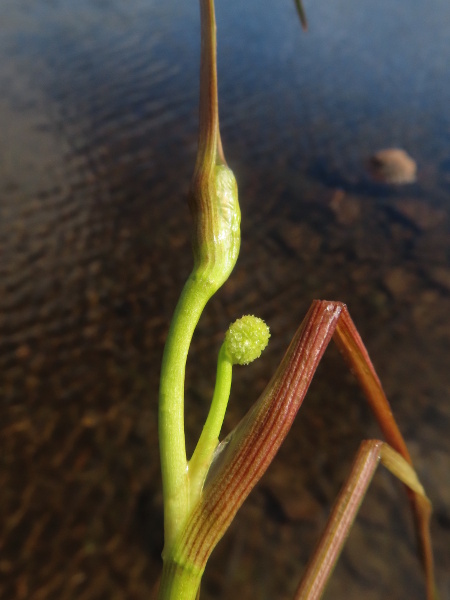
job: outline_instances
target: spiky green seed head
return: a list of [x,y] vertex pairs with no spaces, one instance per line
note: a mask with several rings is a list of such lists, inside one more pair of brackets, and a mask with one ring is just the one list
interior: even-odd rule
[[263,320],[252,315],[246,315],[234,322],[229,328],[225,337],[226,350],[233,364],[245,365],[250,363],[260,356],[267,345],[270,337],[270,332],[269,328]]

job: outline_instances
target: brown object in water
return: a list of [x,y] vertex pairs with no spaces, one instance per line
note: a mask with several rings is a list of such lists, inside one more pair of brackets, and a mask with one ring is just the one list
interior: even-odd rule
[[416,175],[417,167],[416,163],[404,150],[397,148],[384,149],[379,151],[370,158],[368,162],[368,169],[372,177],[377,180],[385,183],[398,185],[416,182]]

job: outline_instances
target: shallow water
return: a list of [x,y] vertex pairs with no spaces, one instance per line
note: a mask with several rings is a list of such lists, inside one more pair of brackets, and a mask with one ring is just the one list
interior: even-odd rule
[[[157,378],[164,339],[177,294],[191,266],[186,193],[195,158],[198,78],[198,17],[196,4],[176,1],[4,1],[0,45],[0,376],[2,424],[1,497],[0,598],[145,598],[158,574],[161,545],[161,507],[156,429]],[[450,598],[449,374],[450,210],[450,97],[448,28],[450,9],[445,1],[378,3],[344,1],[307,7],[310,33],[300,31],[292,2],[218,2],[220,99],[225,153],[239,180],[243,225],[242,253],[232,278],[207,309],[196,336],[187,381],[189,446],[193,444],[212,391],[215,355],[229,321],[251,311],[265,318],[273,330],[270,347],[256,365],[237,370],[226,428],[235,424],[264,386],[314,297],[345,300],[374,360],[435,509],[433,531],[442,599]],[[204,583],[203,598],[289,598],[361,437],[380,435],[336,353],[329,353],[279,458],[243,509],[237,523],[215,553]],[[401,488],[384,475],[377,476],[328,591],[328,596],[423,598],[422,580]],[[418,183],[397,188],[371,182],[364,161],[374,152],[389,145],[404,148],[418,163]]]

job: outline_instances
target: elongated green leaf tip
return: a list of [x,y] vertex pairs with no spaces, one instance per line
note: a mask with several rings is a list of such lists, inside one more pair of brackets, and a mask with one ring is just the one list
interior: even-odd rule
[[267,345],[270,337],[270,332],[269,328],[263,320],[252,315],[246,315],[234,322],[229,328],[226,334],[225,341],[227,352],[233,364],[245,365],[250,363],[260,356]]

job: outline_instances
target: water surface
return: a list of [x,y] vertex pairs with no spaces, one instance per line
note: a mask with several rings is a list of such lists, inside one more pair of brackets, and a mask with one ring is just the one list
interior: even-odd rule
[[[3,445],[0,471],[3,484],[0,598],[147,598],[160,569],[161,505],[156,425],[157,380],[164,338],[179,290],[191,266],[186,195],[195,159],[199,44],[198,8],[196,2],[4,0],[0,44],[0,378]],[[215,356],[229,322],[245,313],[259,314],[272,326],[271,345],[256,365],[236,371],[226,430],[235,424],[263,388],[313,298],[345,300],[369,348],[434,507],[433,531],[442,599],[450,598],[450,529],[448,355],[450,338],[449,303],[450,86],[449,5],[444,0],[383,2],[344,0],[307,6],[310,33],[301,33],[292,2],[218,1],[220,105],[225,153],[239,180],[243,225],[243,250],[232,278],[209,306],[201,320],[188,367],[186,421],[191,449],[212,393]],[[236,525],[215,552],[205,580],[202,598],[289,598],[361,438],[380,434],[336,352],[329,352],[277,462],[244,507]],[[328,591],[328,597],[423,598],[422,579],[402,489],[385,474],[377,476]],[[371,182],[363,164],[374,151],[391,146],[403,147],[418,163],[418,183],[397,188]]]

